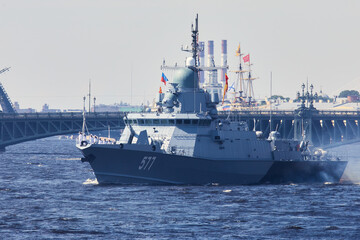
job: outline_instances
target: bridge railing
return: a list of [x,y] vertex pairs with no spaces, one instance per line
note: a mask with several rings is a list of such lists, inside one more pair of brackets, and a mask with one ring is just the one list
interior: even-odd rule
[[[83,114],[84,113],[78,112],[57,112],[55,113],[1,113],[0,115],[0,119],[21,119],[25,119],[29,118],[33,119],[48,118],[82,118]],[[117,117],[122,118],[125,114],[127,112],[92,112],[90,113],[86,113],[86,117],[89,118],[96,118]]]
[[339,110],[335,111],[326,110],[322,110],[316,115],[329,116],[360,116],[360,111],[348,111],[344,110],[340,111]]
[[[82,118],[82,112],[57,112],[53,113],[0,113],[0,119],[28,118]],[[218,111],[218,114],[222,116],[231,115],[265,115],[292,116],[294,115],[294,111],[290,110],[278,110],[274,111],[266,110],[242,110],[240,111]],[[335,111],[327,110],[321,110],[317,112],[319,113],[314,113],[314,116],[348,116],[360,116],[360,111],[349,111],[339,110]],[[86,116],[90,118],[113,117],[120,116],[118,117],[122,117],[128,112],[122,112],[87,112]]]
[[265,110],[243,110],[241,111],[218,111],[218,114],[221,115],[258,115],[271,115],[269,114],[276,115],[294,115],[294,111],[288,111],[290,110],[282,111],[278,111],[280,110],[275,111]]
[[[218,114],[223,116],[228,115],[257,115],[273,115],[292,116],[296,113],[292,110],[278,110],[274,111],[266,110],[243,110],[241,111],[218,111]],[[360,116],[360,111],[356,111],[338,110],[335,111],[331,110],[321,110],[312,114],[315,116],[342,116],[346,117],[347,116]]]

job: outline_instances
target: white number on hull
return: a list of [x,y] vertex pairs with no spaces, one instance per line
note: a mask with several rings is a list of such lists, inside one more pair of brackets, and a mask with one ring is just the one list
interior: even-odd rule
[[147,170],[149,171],[154,163],[156,159],[156,157],[154,156],[145,156],[140,163],[139,167],[137,168],[140,170]]

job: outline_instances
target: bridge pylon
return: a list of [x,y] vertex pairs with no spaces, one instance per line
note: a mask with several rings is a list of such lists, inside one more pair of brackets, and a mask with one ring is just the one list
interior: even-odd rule
[[313,106],[313,102],[317,97],[317,93],[313,94],[313,84],[310,85],[310,93],[307,89],[305,93],[305,85],[303,82],[302,86],[302,96],[299,92],[297,93],[298,99],[301,99],[301,106],[294,111],[295,115],[294,120],[294,140],[304,140],[309,141],[312,145],[313,135],[313,131],[312,133],[313,128],[312,124],[313,124],[312,116],[320,112]]
[[[0,104],[4,113],[16,113],[16,111],[5,89],[1,83],[0,84]],[[9,70],[11,68],[9,67],[5,68],[0,70],[0,74],[5,72]]]

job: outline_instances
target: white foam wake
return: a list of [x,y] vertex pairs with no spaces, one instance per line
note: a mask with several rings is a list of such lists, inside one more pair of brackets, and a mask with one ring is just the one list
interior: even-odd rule
[[85,185],[98,185],[99,184],[96,178],[94,179],[88,179],[84,182],[82,183]]

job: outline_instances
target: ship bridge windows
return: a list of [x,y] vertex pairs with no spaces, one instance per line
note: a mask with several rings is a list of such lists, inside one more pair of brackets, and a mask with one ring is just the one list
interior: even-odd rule
[[192,121],[192,125],[198,125],[199,121],[198,119],[193,119]]
[[152,119],[145,119],[145,125],[152,125]]
[[137,119],[125,119],[124,122],[126,124],[138,124],[138,123]]
[[194,125],[198,125],[198,119],[176,119],[176,125],[182,125],[180,124],[190,125],[190,124]]
[[190,124],[191,122],[191,120],[189,119],[184,119],[184,124]]
[[201,125],[201,120],[199,121],[199,119],[176,119],[176,125],[182,125],[180,124],[191,125],[189,124],[194,125],[199,125],[200,122]]

